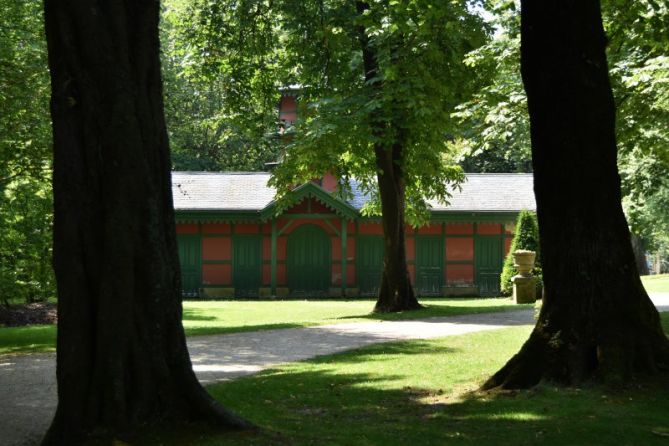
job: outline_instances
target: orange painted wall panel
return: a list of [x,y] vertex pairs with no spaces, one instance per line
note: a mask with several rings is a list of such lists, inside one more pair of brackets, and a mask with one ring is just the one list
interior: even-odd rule
[[511,247],[512,239],[511,237],[506,237],[504,243],[504,252],[505,258],[509,252]]
[[501,234],[502,232],[501,223],[479,223],[477,226],[477,234],[488,235],[492,235]]
[[231,260],[231,237],[211,237],[209,238],[205,237],[202,241],[202,260]]
[[446,226],[446,234],[459,235],[466,235],[473,234],[473,224],[469,223],[447,223]]
[[449,264],[446,268],[446,280],[447,284],[469,284],[474,283],[474,265],[459,265]]
[[263,245],[263,250],[262,259],[265,260],[271,260],[271,237],[265,236],[262,243]]
[[208,285],[231,285],[231,265],[227,264],[206,264],[202,266],[203,284]]
[[339,261],[342,259],[341,252],[341,238],[339,237],[332,237],[331,240],[331,257],[333,261]]
[[359,225],[359,234],[370,235],[383,235],[383,230],[381,224],[378,222],[360,222]]
[[432,223],[418,228],[418,234],[423,235],[437,235],[441,234],[442,229],[442,225],[439,223]]
[[447,237],[446,242],[446,260],[453,261],[462,261],[473,260],[474,254],[474,242],[473,238]]
[[208,223],[202,225],[203,234],[227,234],[231,233],[231,225],[226,223]]
[[347,261],[353,261],[355,260],[356,252],[356,242],[355,238],[347,238]]
[[198,225],[196,224],[177,224],[176,227],[176,233],[179,234],[197,234],[198,232]]
[[413,237],[407,237],[406,240],[406,251],[407,261],[411,261],[415,260],[415,238]]
[[260,233],[260,225],[258,224],[244,223],[239,223],[235,225],[234,230],[236,234],[256,234]]
[[277,260],[281,261],[285,261],[286,259],[287,245],[287,238],[284,236],[282,236],[277,238]]

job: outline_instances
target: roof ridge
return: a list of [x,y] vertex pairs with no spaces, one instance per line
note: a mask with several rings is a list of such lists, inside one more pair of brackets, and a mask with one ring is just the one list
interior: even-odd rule
[[522,175],[526,176],[529,175],[533,175],[533,172],[496,172],[484,173],[478,172],[476,173],[464,173],[466,177],[467,176],[517,176]]
[[172,174],[195,175],[215,175],[219,176],[224,175],[270,175],[270,172],[260,171],[171,171]]

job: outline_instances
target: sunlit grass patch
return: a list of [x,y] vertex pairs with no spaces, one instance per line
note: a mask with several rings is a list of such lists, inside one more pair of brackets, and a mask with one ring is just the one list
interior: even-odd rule
[[663,275],[658,275],[642,276],[641,278],[645,288],[649,292],[658,292],[669,293],[669,274],[661,274]]

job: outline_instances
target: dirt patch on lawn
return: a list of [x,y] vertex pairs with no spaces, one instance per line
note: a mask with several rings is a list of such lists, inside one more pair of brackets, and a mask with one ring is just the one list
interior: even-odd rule
[[20,326],[42,324],[55,324],[57,321],[57,308],[55,304],[49,303],[30,303],[32,304],[16,305],[10,307],[0,306],[0,326],[15,327]]

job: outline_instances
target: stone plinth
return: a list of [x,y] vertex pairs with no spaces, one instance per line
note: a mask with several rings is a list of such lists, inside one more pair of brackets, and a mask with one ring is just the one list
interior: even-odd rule
[[513,299],[516,304],[534,303],[536,300],[536,277],[526,277],[517,275],[512,278],[513,286]]

